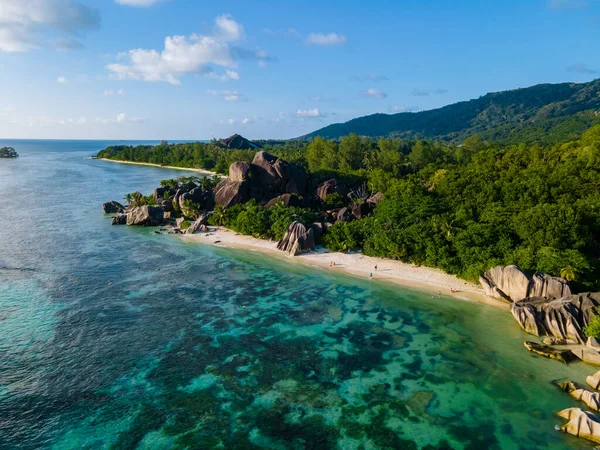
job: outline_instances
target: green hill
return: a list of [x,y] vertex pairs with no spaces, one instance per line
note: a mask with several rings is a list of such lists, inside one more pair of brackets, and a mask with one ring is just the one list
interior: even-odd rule
[[318,136],[334,139],[353,133],[363,136],[374,137],[396,137],[408,139],[437,139],[461,143],[466,137],[476,134],[484,139],[509,143],[538,141],[553,142],[575,139],[591,126],[600,123],[600,79],[587,83],[542,84],[530,87],[487,94],[477,99],[453,104],[437,109],[413,113],[383,114],[375,114],[354,119],[345,123],[330,125],[307,135],[302,138],[313,138]]

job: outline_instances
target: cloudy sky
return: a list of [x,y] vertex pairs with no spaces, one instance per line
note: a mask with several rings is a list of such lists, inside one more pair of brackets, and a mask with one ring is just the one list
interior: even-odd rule
[[430,109],[497,91],[545,82],[586,81],[599,77],[600,0],[509,0],[499,1],[451,0],[219,0],[0,0],[0,138],[152,139],[208,139],[238,132],[252,138],[291,138],[329,124],[376,112],[389,113]]

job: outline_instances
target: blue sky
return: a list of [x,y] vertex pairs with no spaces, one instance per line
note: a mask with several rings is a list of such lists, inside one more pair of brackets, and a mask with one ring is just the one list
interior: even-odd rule
[[218,2],[191,0],[0,0],[0,138],[150,139],[209,139],[237,132],[251,138],[291,138],[330,124],[377,112],[388,113],[429,109],[480,96],[488,92],[516,88],[545,82],[588,81],[599,76],[600,0],[529,0],[525,1],[409,0],[222,0]]

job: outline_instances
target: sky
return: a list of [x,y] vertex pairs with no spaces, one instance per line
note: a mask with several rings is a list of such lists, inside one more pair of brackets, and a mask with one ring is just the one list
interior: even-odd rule
[[0,138],[64,139],[157,139],[186,140],[219,138],[238,133],[250,138],[294,138],[331,124],[374,113],[416,112],[470,99],[492,92],[544,83],[585,82],[600,77],[600,0],[301,0],[0,0]]

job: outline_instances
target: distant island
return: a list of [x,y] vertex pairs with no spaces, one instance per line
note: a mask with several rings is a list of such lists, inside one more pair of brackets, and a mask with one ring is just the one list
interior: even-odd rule
[[0,149],[0,158],[16,158],[19,156],[15,149],[11,147],[3,147],[1,148]]
[[479,98],[450,105],[437,109],[418,112],[403,112],[395,114],[375,114],[354,119],[344,123],[330,125],[299,138],[303,140],[319,137],[330,139],[338,139],[352,133],[370,138],[434,139],[458,144],[468,137],[477,134],[481,139],[485,140],[510,144],[517,143],[545,142],[552,143],[576,139],[587,129],[596,124],[600,124],[600,79],[587,83],[540,84],[530,87],[487,94]]

